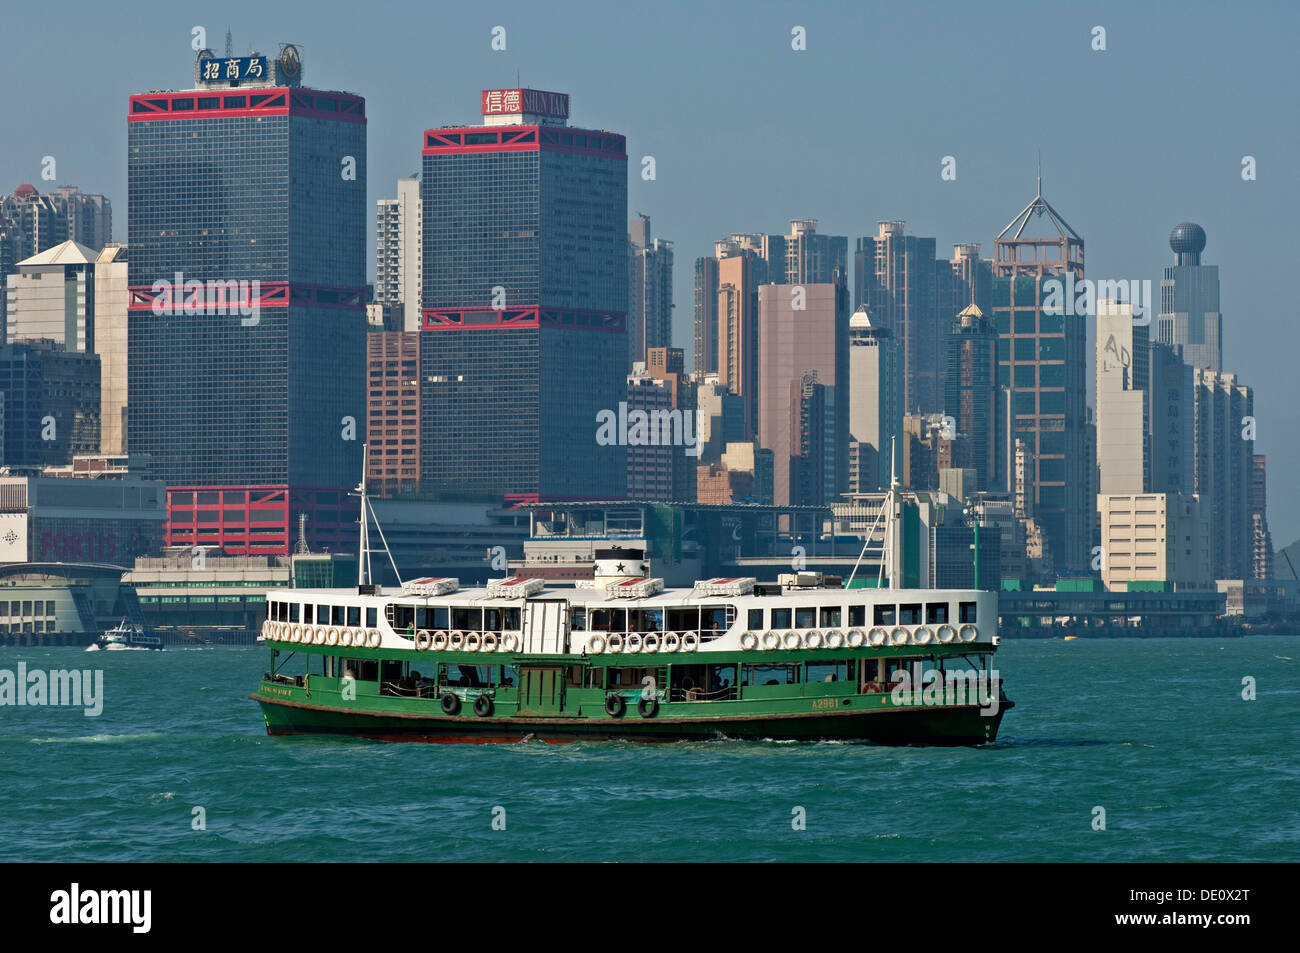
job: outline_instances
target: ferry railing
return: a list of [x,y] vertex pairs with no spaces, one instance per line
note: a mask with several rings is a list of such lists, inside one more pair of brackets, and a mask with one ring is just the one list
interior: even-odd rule
[[698,688],[685,689],[680,687],[673,687],[670,692],[670,700],[675,702],[690,701],[705,701],[738,700],[738,687],[729,685],[717,690],[705,691]]

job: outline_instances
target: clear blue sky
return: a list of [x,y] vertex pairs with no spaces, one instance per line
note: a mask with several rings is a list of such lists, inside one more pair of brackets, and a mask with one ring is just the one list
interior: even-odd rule
[[[790,218],[816,217],[820,231],[854,237],[871,233],[879,219],[905,219],[913,233],[936,237],[942,253],[955,241],[979,241],[990,254],[994,235],[1033,197],[1035,153],[1042,150],[1045,196],[1085,239],[1090,278],[1159,278],[1173,224],[1198,221],[1209,234],[1204,261],[1221,266],[1226,366],[1256,389],[1257,451],[1269,455],[1269,518],[1278,547],[1300,536],[1300,382],[1296,292],[1300,138],[1294,45],[1300,33],[1300,5],[1292,3],[865,3],[851,2],[444,3],[330,0],[308,3],[77,2],[8,4],[0,82],[8,101],[0,159],[0,191],[40,180],[41,156],[57,157],[58,182],[111,196],[119,241],[126,229],[125,114],[129,94],[191,85],[191,27],[205,26],[209,45],[220,52],[229,26],[237,53],[299,43],[307,85],[354,91],[367,98],[370,201],[394,193],[396,179],[419,169],[421,130],[448,122],[478,122],[478,90],[515,83],[571,93],[574,124],[614,129],[629,138],[630,211],[651,214],[655,234],[676,242],[676,345],[693,348],[693,260],[730,231],[784,231]],[[640,180],[642,155],[656,156],[657,181]],[[1258,180],[1241,181],[1242,155],[1256,156]],[[944,155],[957,157],[957,181],[939,180]],[[491,29],[506,27],[507,51],[491,51]],[[793,26],[806,27],[807,50],[791,50]],[[1091,50],[1091,30],[1105,26],[1107,51]]]

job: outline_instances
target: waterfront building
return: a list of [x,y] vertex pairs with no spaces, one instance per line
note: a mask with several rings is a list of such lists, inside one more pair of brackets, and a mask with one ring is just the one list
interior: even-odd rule
[[529,89],[495,89],[482,92],[483,126],[428,129],[424,134],[421,186],[423,242],[422,425],[422,477],[426,490],[518,498],[554,496],[617,498],[625,493],[625,447],[597,441],[598,414],[616,411],[626,394],[628,287],[626,138],[615,133],[569,126],[568,95]]
[[0,564],[65,561],[129,566],[136,556],[157,553],[161,545],[165,515],[163,484],[135,476],[118,474],[112,479],[52,476],[0,476]]
[[76,455],[98,453],[100,441],[100,361],[97,355],[65,350],[50,340],[21,341],[0,348],[0,465],[12,468],[35,468],[70,464]]

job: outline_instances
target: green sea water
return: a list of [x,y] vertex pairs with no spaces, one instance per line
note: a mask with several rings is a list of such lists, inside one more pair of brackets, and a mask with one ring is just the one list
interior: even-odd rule
[[[0,670],[98,668],[104,672],[104,709],[97,718],[73,708],[0,707],[0,861],[422,861],[495,860],[692,861],[1259,861],[1300,860],[1300,636],[1256,636],[1243,639],[1004,641],[995,662],[1017,707],[1005,716],[997,743],[975,749],[892,748],[840,743],[766,743],[433,745],[380,743],[338,738],[267,738],[258,706],[249,699],[270,654],[262,646],[89,654],[73,648],[0,651]],[[1243,679],[1254,679],[1256,700],[1243,700]]]

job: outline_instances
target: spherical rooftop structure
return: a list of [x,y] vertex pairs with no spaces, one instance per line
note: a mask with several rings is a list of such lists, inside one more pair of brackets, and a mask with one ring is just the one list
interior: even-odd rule
[[1171,230],[1169,241],[1170,247],[1175,254],[1190,254],[1199,256],[1206,246],[1207,237],[1204,229],[1196,223],[1188,222],[1183,222],[1178,224]]

